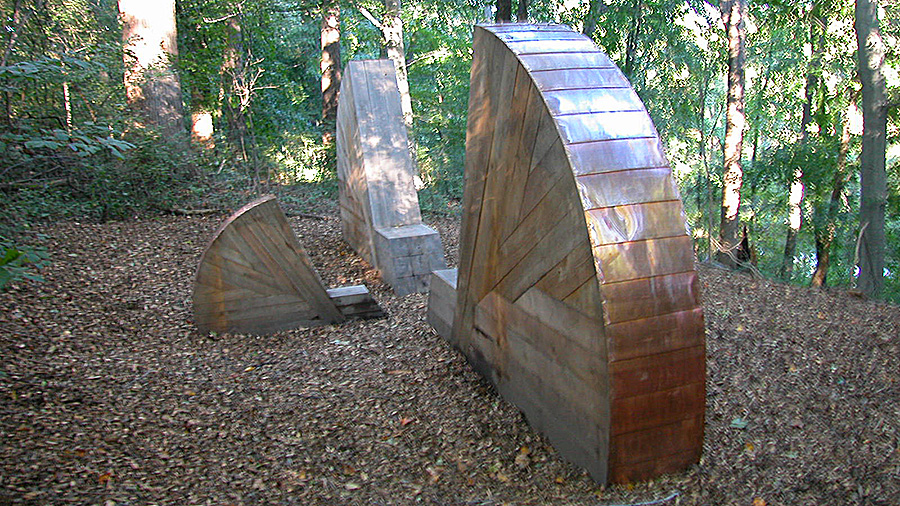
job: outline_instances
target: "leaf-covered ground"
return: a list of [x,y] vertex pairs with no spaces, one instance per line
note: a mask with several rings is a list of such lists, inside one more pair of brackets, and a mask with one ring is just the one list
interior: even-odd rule
[[[701,267],[707,323],[708,384],[706,439],[701,463],[681,473],[630,486],[599,487],[578,469],[565,463],[514,407],[504,402],[425,322],[426,296],[395,297],[340,238],[340,221],[329,211],[325,219],[291,218],[327,286],[365,283],[389,314],[388,318],[286,332],[266,337],[200,335],[191,325],[191,280],[201,252],[222,217],[180,217],[107,224],[61,223],[45,227],[45,244],[54,254],[44,283],[19,282],[0,295],[0,503],[125,505],[168,504],[243,504],[488,505],[511,504],[596,505],[641,503],[697,505],[900,504],[900,307],[857,299],[840,291],[815,291]],[[456,263],[456,220],[439,216],[428,220],[442,232],[451,265]]]

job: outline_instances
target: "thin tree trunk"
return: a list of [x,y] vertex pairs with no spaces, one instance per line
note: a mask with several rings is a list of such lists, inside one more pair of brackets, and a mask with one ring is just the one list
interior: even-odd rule
[[746,47],[746,35],[744,18],[746,11],[745,0],[728,0],[722,2],[722,16],[727,31],[728,49],[728,84],[725,135],[723,150],[724,160],[723,191],[719,240],[718,261],[732,267],[737,267],[736,251],[740,244],[740,217],[741,191],[743,176],[741,157],[745,125],[744,100],[745,83],[744,70]]
[[886,136],[887,108],[885,79],[882,70],[885,57],[885,45],[881,35],[877,16],[878,0],[856,0],[855,23],[858,46],[859,75],[862,85],[863,136],[860,160],[860,177],[861,195],[859,221],[861,229],[865,227],[860,244],[858,289],[868,296],[876,297],[881,294],[884,282],[883,276],[885,245],[885,212],[887,192],[886,181]]
[[[28,16],[28,12],[22,10],[22,0],[16,0],[13,10],[12,22],[12,30],[10,31],[9,38],[5,47],[0,65],[4,67],[8,64],[11,55],[15,47],[19,34],[22,30],[22,27],[27,20]],[[12,125],[13,112],[12,111],[12,102],[9,91],[4,91],[4,100],[5,120],[8,125]]]
[[341,75],[340,40],[340,3],[336,0],[327,0],[323,2],[322,11],[321,40],[321,87],[323,103],[323,110],[322,114],[325,126],[323,140],[329,143],[333,142]]
[[836,170],[833,177],[832,190],[828,207],[825,223],[816,228],[816,250],[817,264],[811,279],[811,285],[819,288],[827,285],[827,274],[830,264],[830,254],[836,230],[836,221],[842,195],[845,186],[849,178],[846,169],[846,162],[851,136],[851,128],[850,121],[855,101],[855,93],[847,107],[843,121],[842,132]]
[[528,0],[518,0],[517,13],[517,22],[523,23],[528,21]]
[[495,22],[499,23],[506,22],[510,22],[512,14],[512,7],[511,0],[497,0],[496,5]]
[[591,38],[596,30],[598,20],[601,14],[607,10],[608,6],[601,0],[590,0],[588,10],[583,23],[583,34]]
[[[800,145],[807,144],[809,137],[809,126],[812,120],[812,108],[819,82],[819,75],[822,65],[822,56],[824,49],[824,32],[820,33],[817,38],[817,30],[823,23],[816,17],[817,5],[813,4],[810,9],[809,22],[809,39],[812,51],[812,57],[808,69],[805,90],[805,99],[802,110],[800,129]],[[797,165],[792,176],[789,193],[788,220],[788,227],[781,267],[779,273],[783,279],[790,279],[792,275],[797,238],[803,224],[802,215],[802,208],[805,190],[803,182],[803,167]]]
[[222,112],[228,128],[228,140],[236,147],[240,148],[241,156],[245,163],[249,161],[246,152],[247,121],[241,106],[238,92],[240,76],[244,74],[246,60],[243,39],[243,35],[240,12],[237,12],[227,20],[226,31],[226,37],[227,43],[222,65],[222,85],[221,92]]
[[631,29],[628,33],[626,43],[626,47],[625,60],[623,68],[623,72],[629,80],[633,81],[633,77],[638,41],[640,34],[643,16],[643,0],[634,0],[632,7],[632,18]]
[[158,2],[148,2],[144,0],[119,0],[118,5],[123,21],[123,40],[126,46],[126,52],[137,57],[135,62],[126,60],[125,71],[126,98],[130,106],[139,111],[147,123],[161,127],[167,137],[182,140],[185,134],[181,84],[174,70],[173,60],[178,54],[175,15],[175,0],[165,0]]
[[401,99],[401,110],[408,135],[410,155],[417,173],[416,146],[413,133],[413,115],[403,36],[403,27],[399,0],[384,0],[386,11],[382,24],[382,30],[384,41],[384,47],[387,57],[394,62],[398,87]]

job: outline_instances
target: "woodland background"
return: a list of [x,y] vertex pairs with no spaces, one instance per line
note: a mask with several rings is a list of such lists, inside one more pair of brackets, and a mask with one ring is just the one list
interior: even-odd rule
[[[4,26],[0,44],[0,286],[20,277],[40,279],[40,267],[53,259],[53,251],[39,245],[46,221],[107,221],[169,213],[189,214],[233,208],[262,193],[276,193],[287,208],[306,213],[337,197],[332,128],[342,61],[392,56],[409,90],[408,120],[421,180],[420,201],[425,212],[456,215],[462,194],[472,24],[500,20],[564,23],[592,37],[629,78],[657,126],[682,193],[699,261],[711,260],[795,283],[839,286],[900,302],[900,118],[898,114],[900,6],[877,0],[746,1],[654,0],[408,1],[314,2],[279,0],[169,0],[154,2],[147,13],[133,0],[0,0]],[[727,199],[740,195],[740,207]]]

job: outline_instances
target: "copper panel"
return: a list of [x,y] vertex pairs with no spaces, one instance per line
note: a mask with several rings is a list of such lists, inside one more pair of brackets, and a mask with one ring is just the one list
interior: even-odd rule
[[645,318],[697,308],[700,304],[699,293],[699,281],[695,271],[689,272],[622,282],[602,284],[601,289],[607,321],[610,324]]
[[[537,54],[520,55],[520,60],[526,69],[532,72],[540,71],[566,69],[593,69],[602,68],[615,69],[614,65],[605,54],[599,52],[587,53],[566,53]],[[620,74],[616,69],[616,73]]]
[[647,113],[643,111],[631,111],[629,112],[592,113],[562,116],[555,118],[564,141],[568,144],[613,139],[640,137],[646,137],[656,135],[655,129]]
[[576,69],[535,71],[531,74],[536,86],[543,91],[549,91],[570,89],[623,87],[629,87],[628,83],[624,76],[616,68],[601,69],[593,68],[585,69]]
[[664,237],[684,235],[688,233],[684,219],[682,205],[680,200],[620,206],[591,210],[586,213],[587,223],[594,246]]
[[548,31],[552,32],[567,31],[572,32],[571,28],[565,25],[549,23],[536,23],[532,24],[516,23],[507,23],[486,23],[475,25],[479,28],[495,34],[526,31],[533,32],[537,32]]
[[668,163],[662,149],[661,143],[657,136],[643,138],[607,140],[603,141],[571,145],[567,148],[569,152],[575,174],[579,175],[639,168],[668,168]]
[[680,198],[670,170],[666,168],[652,168],[648,169],[629,170],[580,176],[576,177],[576,181],[582,201],[583,207],[587,210],[598,208],[640,203],[672,200]]
[[556,115],[592,112],[641,111],[643,107],[636,93],[630,88],[593,88],[589,89],[567,90],[559,90],[544,93],[544,97],[551,114]]
[[679,421],[656,430],[637,431],[620,435],[611,440],[611,455],[616,464],[635,464],[651,460],[658,459],[660,455],[673,455],[687,451],[698,444],[697,439],[702,440],[704,417],[700,415]]
[[685,272],[694,269],[694,261],[692,247],[692,240],[688,235],[600,246],[593,248],[596,261],[601,265],[598,270],[601,283],[611,283],[633,279]]
[[619,399],[611,405],[612,409],[611,415],[613,420],[612,431],[613,436],[673,423],[703,412],[705,401],[705,386],[704,382],[699,382],[645,395]]

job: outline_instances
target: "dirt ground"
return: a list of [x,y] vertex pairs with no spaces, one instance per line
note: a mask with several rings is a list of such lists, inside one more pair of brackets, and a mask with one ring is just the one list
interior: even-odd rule
[[[749,505],[900,505],[900,307],[859,299],[840,291],[813,291],[701,266],[708,349],[706,432],[702,462],[686,471],[635,485],[602,487],[562,459],[513,407],[502,400],[425,322],[426,295],[395,297],[341,239],[339,218],[332,212],[323,218],[290,218],[327,286],[365,283],[389,315],[385,319],[290,331],[266,337],[200,335],[191,324],[191,280],[203,248],[223,216],[161,218],[109,224],[60,223],[45,227],[45,244],[54,255],[44,283],[19,282],[0,294],[0,503],[122,505],[176,504],[553,505]],[[442,233],[450,264],[455,264],[457,218],[431,215],[428,221]]]

